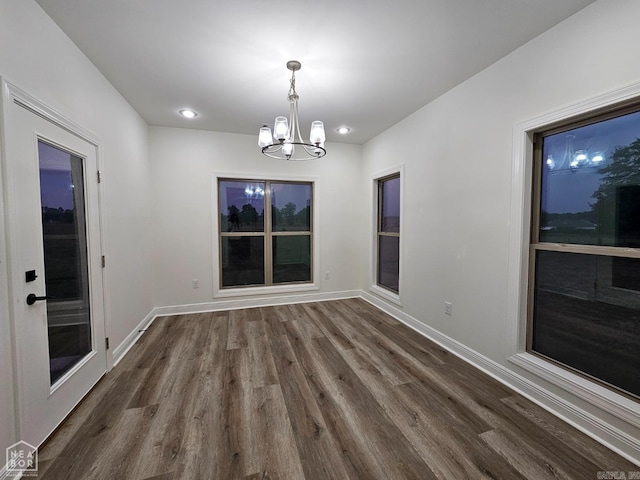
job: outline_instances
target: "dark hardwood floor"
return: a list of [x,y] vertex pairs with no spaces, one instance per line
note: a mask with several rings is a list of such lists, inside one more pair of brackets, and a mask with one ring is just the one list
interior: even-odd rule
[[110,371],[40,451],[40,479],[362,479],[547,479],[596,479],[600,471],[639,471],[639,468],[360,299],[347,300],[158,318],[117,367]]

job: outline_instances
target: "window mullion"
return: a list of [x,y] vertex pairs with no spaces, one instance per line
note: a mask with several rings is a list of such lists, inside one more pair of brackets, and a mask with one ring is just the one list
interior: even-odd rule
[[582,254],[606,256],[624,257],[635,258],[640,258],[640,249],[635,248],[623,247],[576,244],[566,244],[542,243],[531,244],[535,251],[550,251]]
[[265,265],[265,285],[269,286],[273,284],[273,268],[272,263],[273,251],[272,228],[272,217],[271,182],[267,181],[265,185],[265,195],[264,199],[265,203],[264,205],[265,217],[264,227],[265,233],[265,245],[264,243],[265,253],[264,257]]
[[282,236],[300,236],[304,235],[309,236],[313,233],[309,231],[276,231],[271,233],[272,238],[273,237]]
[[264,236],[264,232],[245,232],[239,231],[241,232],[220,232],[220,236],[223,237],[243,237],[260,236]]

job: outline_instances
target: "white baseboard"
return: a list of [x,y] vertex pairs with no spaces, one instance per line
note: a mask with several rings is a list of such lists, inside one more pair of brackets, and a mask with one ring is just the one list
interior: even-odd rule
[[183,314],[219,311],[290,304],[315,302],[360,297],[362,292],[359,290],[344,291],[325,293],[317,293],[295,294],[279,296],[269,296],[246,299],[239,298],[235,299],[197,304],[157,307],[151,312],[155,316],[161,316]]
[[532,401],[538,405],[635,464],[640,466],[640,439],[624,432],[595,415],[544,389],[539,385],[525,378],[511,370],[484,356],[436,330],[368,292],[360,292],[362,298],[465,361]]
[[608,412],[625,423],[634,427],[640,429],[640,405],[635,401],[601,385],[593,382],[568,370],[529,353],[521,352],[506,359],[511,363],[531,373],[585,401],[604,411]]
[[154,308],[136,327],[113,351],[113,367],[115,367],[123,358],[126,354],[133,346],[144,332],[145,329],[152,323],[156,316],[154,312]]

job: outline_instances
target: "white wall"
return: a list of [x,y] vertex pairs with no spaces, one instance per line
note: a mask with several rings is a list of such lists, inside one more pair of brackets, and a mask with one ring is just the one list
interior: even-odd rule
[[[366,175],[403,161],[405,165],[404,255],[402,300],[405,313],[491,360],[576,404],[578,400],[508,362],[506,331],[518,320],[508,314],[511,188],[513,132],[514,125],[635,82],[640,81],[640,62],[636,61],[640,36],[637,20],[640,16],[640,3],[635,0],[600,0],[447,93],[363,146]],[[638,428],[614,420],[590,405],[580,405],[635,438],[640,436]],[[444,301],[453,303],[453,317],[444,316]],[[366,286],[369,280],[364,276],[360,282]]]
[[[111,346],[117,346],[152,308],[151,264],[150,183],[147,126],[139,116],[33,0],[0,0],[0,75],[101,138],[100,159],[105,178],[102,188],[107,262],[106,278],[108,323],[111,331]],[[4,219],[0,219],[0,336],[0,452],[16,440],[14,412],[13,367],[9,327]]]
[[[328,153],[323,159],[309,162],[284,162],[262,156],[257,145],[257,136],[244,135],[150,126],[150,156],[153,168],[155,300],[156,306],[186,305],[213,302],[213,256],[216,248],[213,242],[212,217],[217,214],[212,196],[213,172],[268,179],[283,176],[316,177],[315,206],[320,219],[320,230],[317,234],[320,248],[320,292],[338,292],[357,288],[363,263],[364,220],[363,215],[366,205],[361,188],[361,146],[340,144],[327,144]],[[192,279],[200,279],[200,288],[192,289]],[[324,274],[330,271],[330,280],[324,280]]]

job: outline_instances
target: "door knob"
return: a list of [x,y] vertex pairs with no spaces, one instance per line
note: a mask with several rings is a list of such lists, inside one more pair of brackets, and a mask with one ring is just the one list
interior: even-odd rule
[[36,296],[35,294],[31,293],[26,297],[26,302],[28,305],[32,305],[39,301],[50,299],[52,297],[44,296]]

